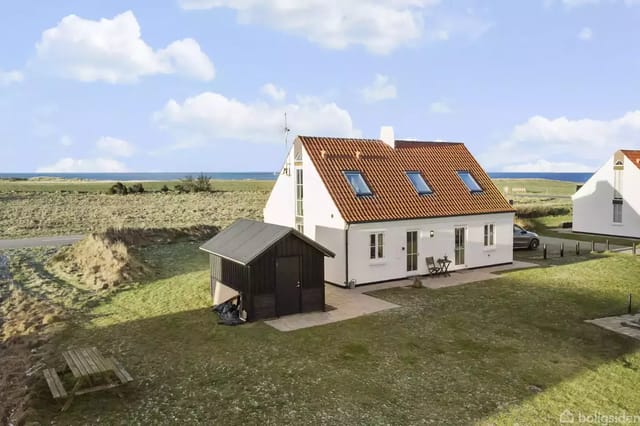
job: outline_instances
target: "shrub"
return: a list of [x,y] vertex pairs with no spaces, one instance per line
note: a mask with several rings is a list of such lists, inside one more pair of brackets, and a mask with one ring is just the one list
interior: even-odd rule
[[143,193],[145,192],[144,188],[142,184],[138,183],[133,185],[129,188],[129,193]]
[[169,192],[169,188],[165,183],[165,186],[164,184],[160,190],[161,192],[165,193]]
[[551,205],[529,205],[525,206],[520,206],[516,207],[516,214],[518,218],[534,218],[548,216],[559,216],[571,214],[571,208],[567,206]]
[[120,182],[118,182],[112,186],[109,190],[109,194],[127,195],[128,194],[128,190],[126,186]]
[[202,172],[195,181],[194,186],[195,184],[194,188],[195,192],[211,192],[211,179],[203,173]]

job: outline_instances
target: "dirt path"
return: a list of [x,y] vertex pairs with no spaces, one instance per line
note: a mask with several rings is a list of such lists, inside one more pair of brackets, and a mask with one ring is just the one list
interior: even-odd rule
[[56,247],[73,244],[85,237],[82,235],[70,235],[66,236],[61,236],[41,237],[22,239],[6,239],[0,240],[0,250],[39,247]]

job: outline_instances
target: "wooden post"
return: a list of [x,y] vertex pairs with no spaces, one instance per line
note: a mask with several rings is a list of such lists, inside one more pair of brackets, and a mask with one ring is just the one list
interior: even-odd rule
[[632,242],[632,253],[635,257],[636,255],[636,242],[634,242],[636,241]]
[[610,243],[608,239],[606,241],[606,251],[610,251]]
[[543,259],[547,260],[547,247],[546,242],[543,246]]
[[576,245],[576,255],[578,255],[579,257],[580,253],[580,242],[577,242]]
[[632,295],[633,294],[629,293],[628,298],[628,308],[627,313],[630,314],[632,313]]
[[564,257],[564,243],[565,242],[561,243],[560,250],[560,257]]
[[592,246],[591,251],[594,252],[596,251],[596,247],[594,246],[596,246],[595,241],[592,241]]

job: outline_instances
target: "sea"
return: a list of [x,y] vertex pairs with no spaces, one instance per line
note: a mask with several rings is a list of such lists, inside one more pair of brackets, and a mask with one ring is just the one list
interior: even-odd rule
[[[27,179],[39,177],[43,178],[47,177],[69,179],[79,179],[99,181],[169,181],[181,179],[187,176],[198,177],[202,172],[147,172],[125,173],[4,173],[0,172],[0,179]],[[594,173],[563,173],[525,172],[518,173],[502,172],[489,172],[489,177],[496,179],[546,179],[579,183],[585,183]],[[204,174],[213,179],[228,180],[276,180],[278,172],[204,172]]]

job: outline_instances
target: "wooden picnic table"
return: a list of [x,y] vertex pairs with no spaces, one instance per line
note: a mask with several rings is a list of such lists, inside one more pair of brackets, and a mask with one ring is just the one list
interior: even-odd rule
[[[68,393],[55,369],[48,369],[43,372],[54,398],[58,399],[67,398],[62,410],[66,410],[71,404],[75,396],[114,388],[125,384],[134,380],[131,376],[115,358],[106,358],[94,347],[91,348],[77,348],[68,350],[62,353],[67,367],[61,373],[70,371],[75,379],[74,387]],[[117,381],[112,378],[115,374]]]

